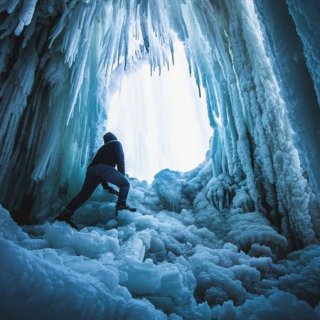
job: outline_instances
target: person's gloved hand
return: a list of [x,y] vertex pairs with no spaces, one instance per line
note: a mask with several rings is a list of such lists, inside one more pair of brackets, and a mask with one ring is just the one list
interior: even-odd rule
[[109,185],[103,189],[107,191],[110,193],[117,195],[119,194],[119,192],[110,186]]

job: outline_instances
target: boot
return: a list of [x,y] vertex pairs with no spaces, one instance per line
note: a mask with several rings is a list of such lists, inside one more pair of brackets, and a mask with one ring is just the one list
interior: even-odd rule
[[73,215],[73,211],[65,209],[58,215],[59,216],[55,219],[59,221],[64,221],[66,222],[72,227],[76,229],[77,229],[77,225],[72,222],[71,217]]
[[137,209],[133,207],[131,207],[125,204],[119,204],[119,202],[116,206],[116,215],[118,215],[118,211],[121,210],[128,210],[132,212],[136,212]]

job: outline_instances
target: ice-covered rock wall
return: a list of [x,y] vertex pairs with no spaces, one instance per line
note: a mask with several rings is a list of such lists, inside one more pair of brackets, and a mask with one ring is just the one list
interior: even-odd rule
[[[233,191],[225,205],[230,206],[232,200],[242,199],[267,215],[274,224],[278,224],[286,235],[306,244],[315,240],[312,222],[317,225],[318,214],[315,203],[305,171],[308,166],[302,167],[299,152],[308,157],[295,141],[288,115],[292,101],[284,100],[265,42],[265,37],[256,15],[254,5],[251,1],[221,2],[213,2],[212,11],[197,7],[191,11],[199,16],[191,22],[199,21],[203,23],[195,25],[194,31],[198,25],[201,30],[197,36],[190,37],[191,41],[199,40],[201,34],[207,34],[205,44],[210,39],[206,53],[203,44],[199,46],[198,53],[193,52],[189,55],[198,59],[194,63],[201,69],[199,73],[207,91],[212,118],[217,119],[212,146],[212,153],[214,177],[212,183],[212,199],[219,198],[221,181],[225,182],[229,178]],[[315,137],[316,133],[313,126],[310,136]],[[314,191],[317,191],[317,180],[313,179],[315,183]],[[317,170],[316,163],[313,163],[313,172]],[[194,44],[189,46],[193,51],[197,46]],[[210,35],[206,31],[209,24]],[[315,116],[310,112],[309,119]],[[312,144],[317,144],[314,138]]]
[[[25,218],[32,206],[39,209],[47,205],[49,200],[66,191],[67,185],[70,189],[80,183],[79,173],[84,166],[90,152],[95,146],[95,137],[102,132],[101,126],[105,111],[103,97],[105,87],[98,71],[103,33],[99,19],[102,12],[103,3],[91,3],[68,1],[55,2],[45,1],[36,5],[36,1],[3,1],[1,5],[1,102],[1,201],[14,210],[19,210]],[[33,15],[34,16],[26,21],[25,16]],[[23,20],[26,27],[20,26]]]
[[320,116],[317,50],[319,4],[315,1],[278,1],[275,10],[269,1],[191,0],[73,1],[69,0],[51,1],[0,1],[0,52],[1,87],[0,96],[1,112],[0,146],[1,150],[0,167],[1,201],[5,206],[26,216],[32,207],[35,213],[49,205],[57,197],[68,197],[78,188],[86,165],[101,138],[109,89],[115,85],[113,76],[119,67],[124,69],[141,58],[148,56],[151,71],[159,71],[174,61],[173,42],[175,33],[184,44],[191,72],[198,84],[202,83],[207,95],[208,115],[214,131],[211,152],[213,178],[209,181],[207,197],[216,208],[232,207],[240,212],[261,211],[296,246],[314,243],[320,235],[319,198],[319,168],[317,161],[320,151],[318,141],[319,131],[316,125]]

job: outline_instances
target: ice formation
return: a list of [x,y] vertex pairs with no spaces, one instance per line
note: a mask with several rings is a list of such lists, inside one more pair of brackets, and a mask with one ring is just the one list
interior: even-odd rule
[[[21,319],[27,315],[34,319],[55,319],[59,318],[88,319],[254,319],[318,319],[320,315],[319,299],[320,279],[318,271],[320,267],[320,246],[313,245],[292,253],[285,258],[288,248],[287,239],[276,231],[262,214],[253,212],[240,214],[231,210],[216,210],[206,197],[209,187],[203,188],[192,202],[188,194],[190,190],[197,187],[194,171],[182,175],[178,172],[165,171],[158,174],[151,188],[144,182],[131,179],[132,188],[129,200],[139,208],[136,214],[124,211],[115,217],[115,197],[98,188],[92,199],[76,213],[74,220],[82,229],[78,232],[64,222],[45,223],[41,225],[30,225],[19,227],[11,218],[8,212],[2,207],[0,213],[0,256],[1,262],[0,285],[0,309],[5,319]],[[208,174],[204,168],[197,168],[203,172],[196,177]],[[167,183],[175,177],[178,184]]]
[[[320,231],[319,106],[319,20],[320,5],[318,1],[218,0],[62,0],[56,1],[0,0],[0,187],[0,257],[0,312],[6,319],[29,318],[132,319],[320,319],[319,243]],[[176,37],[183,43],[193,81],[205,90],[209,118],[213,133],[209,152],[204,163],[187,174],[166,169],[158,173],[151,186],[131,178],[130,201],[138,207],[137,215],[122,212],[118,221],[114,219],[114,200],[98,190],[93,198],[77,212],[75,219],[84,227],[79,233],[62,222],[20,227],[13,221],[37,223],[53,216],[80,188],[87,165],[100,143],[108,113],[108,100],[126,71],[145,60],[149,61],[150,73],[160,73],[175,62],[174,41]]]

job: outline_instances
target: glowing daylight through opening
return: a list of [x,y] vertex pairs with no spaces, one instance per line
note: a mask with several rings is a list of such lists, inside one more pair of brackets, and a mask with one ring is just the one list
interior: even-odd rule
[[119,88],[111,97],[107,125],[107,130],[113,132],[123,144],[126,160],[126,171],[131,176],[151,182],[155,174],[161,170],[167,168],[179,171],[187,171],[193,169],[205,159],[205,155],[209,147],[209,141],[212,134],[212,129],[209,124],[205,92],[202,88],[202,95],[200,99],[195,79],[189,75],[188,67],[182,43],[177,43],[175,49],[175,66],[170,66],[170,70],[163,69],[160,77],[157,72],[150,76],[150,65],[146,62],[142,62],[134,72],[125,73]]

